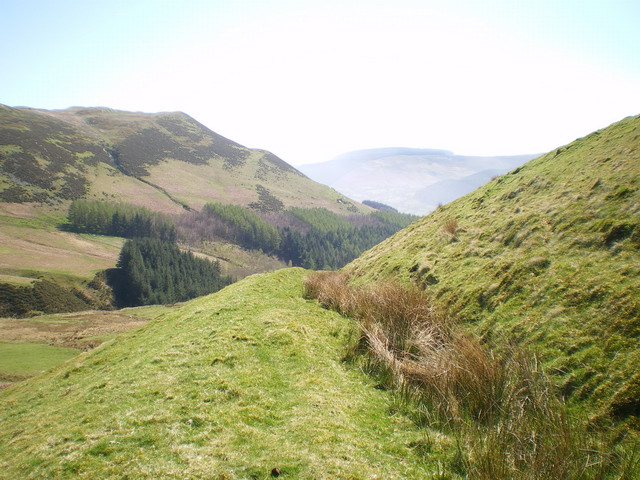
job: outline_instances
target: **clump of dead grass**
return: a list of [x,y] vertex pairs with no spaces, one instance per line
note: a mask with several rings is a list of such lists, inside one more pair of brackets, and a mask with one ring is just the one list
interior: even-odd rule
[[461,332],[446,315],[431,306],[423,292],[417,288],[405,286],[390,282],[377,284],[368,288],[353,288],[349,286],[346,275],[340,272],[323,272],[310,275],[305,281],[305,295],[309,298],[317,298],[324,307],[333,309],[358,321],[362,334],[362,342],[370,353],[369,362],[372,369],[386,372],[391,383],[409,396],[418,398],[429,403],[446,423],[458,420],[467,415],[476,418],[483,418],[493,410],[495,403],[495,388],[500,382],[500,366],[475,339]]
[[[611,447],[569,419],[553,385],[545,375],[536,357],[513,347],[497,353],[464,332],[453,320],[431,305],[424,292],[416,287],[387,282],[361,288],[350,287],[346,274],[339,272],[316,272],[305,279],[305,297],[317,299],[323,305],[357,321],[361,329],[361,338],[354,351],[366,352],[367,367],[392,387],[398,390],[415,411],[417,421],[444,429],[459,437],[460,463],[468,477],[477,479],[604,478],[625,471],[619,466],[624,462]],[[636,473],[639,465],[636,460],[633,468]]]
[[441,227],[442,232],[453,241],[458,239],[458,234],[460,230],[460,227],[456,218],[454,217],[448,217],[443,223]]

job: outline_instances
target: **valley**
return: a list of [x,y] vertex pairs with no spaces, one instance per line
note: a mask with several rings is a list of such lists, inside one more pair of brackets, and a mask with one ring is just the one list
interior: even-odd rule
[[[22,301],[23,318],[0,318],[0,457],[0,478],[316,478],[633,479],[640,475],[638,456],[640,401],[638,337],[640,330],[640,116],[629,117],[503,172],[469,193],[420,218],[364,205],[313,181],[268,152],[246,148],[216,134],[184,114],[145,114],[99,109],[75,109],[51,112],[1,107],[2,137],[0,294],[7,309]],[[104,311],[44,312],[45,308],[104,301],[113,272],[149,298],[162,291],[163,304]],[[183,281],[210,267],[237,280],[202,293]],[[422,155],[448,157],[447,152],[423,151]]]
[[[6,315],[27,315],[105,308],[119,304],[119,299],[109,299],[114,277],[107,272],[116,269],[121,249],[131,235],[97,229],[73,224],[71,208],[80,200],[92,202],[99,215],[90,222],[104,224],[106,215],[114,215],[114,226],[126,212],[144,217],[149,222],[160,221],[177,226],[179,248],[221,266],[221,274],[233,279],[290,265],[336,268],[414,219],[409,216],[396,215],[400,222],[377,216],[374,209],[351,200],[325,186],[313,181],[268,151],[246,148],[221,136],[181,112],[148,114],[100,108],[72,108],[65,110],[45,110],[0,106],[0,187],[2,238],[5,250],[0,259],[0,310]],[[211,216],[201,219],[204,208],[214,204],[229,205],[252,212],[254,228],[277,228],[277,245],[239,244],[232,219],[218,220],[216,229],[203,229],[195,225],[214,221]],[[320,240],[322,247],[308,235],[317,227],[288,213],[297,208],[326,212],[337,232]],[[46,285],[47,294],[30,289]],[[354,217],[346,224],[340,217]],[[16,298],[20,298],[20,306],[15,308]]]

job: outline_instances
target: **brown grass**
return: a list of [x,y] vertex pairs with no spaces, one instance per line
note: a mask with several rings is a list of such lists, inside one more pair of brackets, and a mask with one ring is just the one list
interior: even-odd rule
[[0,318],[0,341],[16,343],[43,343],[54,346],[61,346],[87,350],[94,348],[103,342],[103,338],[135,328],[142,326],[148,322],[147,318],[127,314],[120,312],[89,311],[74,313],[49,315],[27,319]]
[[[340,272],[320,272],[309,275],[305,281],[305,297],[317,299],[323,306],[337,311],[356,320],[361,328],[360,342],[354,348],[354,353],[366,353],[367,367],[382,379],[383,383],[398,390],[411,408],[418,423],[448,430],[459,438],[459,465],[451,467],[474,479],[534,479],[606,478],[625,471],[620,465],[623,461],[603,439],[589,433],[575,422],[570,421],[552,383],[548,380],[535,356],[513,347],[498,354],[466,333],[452,320],[432,306],[423,292],[415,287],[383,282],[363,289],[351,287],[345,274]],[[637,473],[638,463],[635,459],[633,470]]]
[[308,298],[317,298],[323,306],[337,311],[358,321],[362,331],[361,345],[365,346],[371,354],[369,361],[374,369],[387,372],[391,383],[409,396],[417,398],[438,411],[438,416],[446,422],[459,421],[468,415],[479,420],[492,412],[496,404],[495,396],[501,381],[500,363],[488,354],[476,340],[457,329],[450,319],[431,306],[423,292],[415,287],[407,287],[394,283],[380,283],[369,288],[357,289],[349,287],[346,274],[338,272],[326,272],[309,275],[305,283],[305,293]]
[[442,232],[447,236],[453,240],[456,240],[460,229],[456,217],[448,217],[444,222],[441,227]]

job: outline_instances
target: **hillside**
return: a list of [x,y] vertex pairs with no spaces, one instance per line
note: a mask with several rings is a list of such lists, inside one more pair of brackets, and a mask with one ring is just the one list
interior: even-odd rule
[[423,215],[433,210],[440,204],[446,203],[472,191],[496,175],[501,174],[521,165],[537,155],[526,155],[487,157],[455,155],[447,150],[402,148],[380,148],[376,149],[354,151],[341,155],[330,161],[300,166],[300,170],[311,178],[325,184],[358,201],[372,200],[387,204],[403,212]]
[[[298,268],[251,276],[216,293],[170,307],[153,307],[143,315],[154,318],[138,329],[121,334],[47,372],[0,391],[0,478],[270,478],[487,478],[636,478],[639,467],[633,432],[639,430],[640,354],[636,348],[640,331],[639,193],[640,116],[629,118],[540,157],[422,218],[362,255],[341,271],[313,274]],[[334,278],[332,297],[318,302],[304,299],[314,278]],[[342,221],[317,210],[291,210],[302,218],[314,217],[318,228]],[[568,413],[548,384],[541,363],[570,402]],[[337,296],[345,300],[339,310],[354,317],[355,322],[320,306],[335,308]],[[392,380],[398,373],[424,390]],[[377,350],[388,362],[388,370],[371,355]],[[419,336],[406,336],[413,317]],[[520,370],[500,370],[498,366],[519,365]],[[47,355],[72,355],[48,348]],[[437,398],[452,399],[453,403],[433,403]]]
[[352,341],[355,326],[344,318],[302,298],[301,282],[304,270],[290,269],[248,278],[213,295],[196,299],[165,313],[138,330],[130,332],[47,373],[0,392],[0,478],[111,478],[162,478],[225,479],[268,478],[275,467],[283,478],[309,479],[318,478],[426,478],[442,468],[438,465],[455,452],[447,437],[419,429],[395,408],[391,393],[378,389],[360,370],[342,361],[346,348]]
[[[0,256],[0,315],[51,313],[109,306],[109,292],[100,273],[115,266],[123,242],[122,238],[101,236],[102,232],[83,230],[68,231],[68,211],[70,203],[79,199],[132,205],[171,215],[190,215],[191,223],[204,221],[198,215],[206,204],[216,202],[241,206],[261,215],[283,215],[291,208],[321,208],[342,216],[366,214],[374,210],[350,200],[328,187],[314,182],[270,152],[247,148],[221,136],[183,113],[156,113],[125,112],[106,108],[74,108],[51,111],[0,105],[0,236],[3,246]],[[287,262],[257,248],[250,251],[222,238],[199,238],[197,244],[182,245],[212,260],[218,260],[227,274],[239,279],[253,273],[286,267]],[[46,285],[45,294],[30,289]],[[20,307],[10,305],[20,298]]]
[[492,181],[475,191],[437,210],[368,251],[344,269],[361,283],[386,278],[396,278],[422,286],[433,300],[447,308],[449,314],[464,321],[469,330],[498,346],[516,342],[538,354],[572,406],[581,407],[594,420],[608,417],[627,421],[636,428],[640,427],[640,386],[638,338],[640,333],[640,121],[639,117],[630,117],[542,156]]
[[294,206],[319,207],[339,213],[367,212],[367,208],[350,201],[331,189],[312,181],[272,153],[244,147],[217,134],[184,113],[161,113],[153,114],[119,111],[106,108],[74,108],[51,111],[26,108],[13,108],[0,105],[0,199],[5,202],[26,202],[53,203],[83,197],[124,201],[171,213],[179,212],[183,209],[200,209],[207,201],[220,201],[246,206],[253,203],[267,210]]

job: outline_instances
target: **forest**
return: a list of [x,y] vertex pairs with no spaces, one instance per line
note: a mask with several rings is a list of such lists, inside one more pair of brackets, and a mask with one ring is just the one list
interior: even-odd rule
[[167,304],[183,301],[217,291],[233,282],[229,277],[222,275],[219,263],[196,257],[190,252],[182,252],[176,244],[150,238],[130,239],[123,245],[116,269],[108,270],[108,279],[113,288],[117,306],[121,307],[156,304]]
[[190,299],[216,291],[231,283],[231,279],[222,274],[219,263],[195,257],[189,252],[182,252],[176,244],[177,232],[172,217],[142,207],[120,202],[107,202],[91,200],[74,200],[69,207],[67,228],[72,231],[122,237],[131,239],[123,245],[116,268],[107,271],[107,281],[113,292],[113,303],[118,307],[173,303]]
[[80,233],[88,233],[129,238],[142,238],[146,237],[159,239],[163,241],[172,242],[176,241],[176,231],[172,217],[168,215],[152,211],[146,208],[121,202],[108,202],[93,200],[74,200],[69,207],[67,228],[72,231]]
[[219,240],[238,244],[248,249],[262,250],[296,266],[313,269],[335,269],[343,266],[365,251],[416,220],[416,216],[389,211],[378,211],[365,215],[340,216],[323,208],[304,208],[294,207],[286,211],[256,213],[238,206],[215,203],[207,203],[201,212],[186,213],[174,218],[180,242],[196,247],[203,242]]

